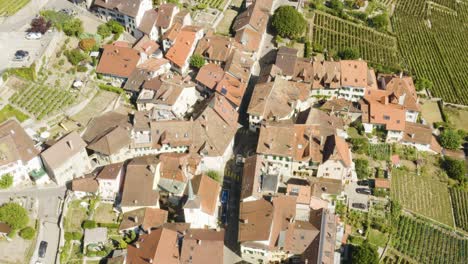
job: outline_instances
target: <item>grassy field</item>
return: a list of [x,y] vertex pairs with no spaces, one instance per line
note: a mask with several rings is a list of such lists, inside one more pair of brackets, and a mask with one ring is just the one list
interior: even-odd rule
[[442,263],[459,264],[466,263],[466,253],[468,250],[468,240],[455,235],[451,231],[442,228],[414,218],[409,216],[401,216],[398,225],[397,233],[392,237],[392,247],[401,253],[413,259],[418,263]]
[[403,66],[417,77],[423,77],[432,81],[434,85],[431,91],[434,96],[439,97],[448,102],[468,105],[468,94],[466,90],[468,83],[468,77],[465,72],[468,67],[468,60],[459,58],[465,58],[468,51],[468,28],[464,25],[468,24],[468,5],[466,1],[444,0],[429,2],[425,0],[413,0],[409,1],[399,0],[392,18],[392,25],[398,41],[398,45],[403,61]]
[[117,219],[117,215],[113,210],[113,205],[110,203],[99,203],[98,207],[95,209],[94,216],[94,220],[99,223],[114,223]]
[[424,101],[424,102],[421,106],[422,113],[422,117],[429,123],[432,124],[436,122],[441,122],[443,121],[437,102],[431,101]]
[[14,14],[26,5],[26,4],[30,2],[30,0],[0,0],[0,16],[10,16]]
[[379,247],[385,247],[386,244],[388,239],[388,235],[379,231],[375,229],[370,229],[368,235],[367,240],[372,244]]
[[468,232],[468,192],[462,190],[456,189],[450,189],[451,200],[453,208],[455,221],[456,222],[456,226],[461,228]]
[[415,213],[417,213],[452,227],[454,226],[450,201],[449,192],[447,184],[433,178],[424,174],[419,176],[412,172],[401,169],[395,169],[392,171],[391,190],[391,195],[392,199],[396,199],[406,209]]
[[344,20],[340,18],[319,11],[315,11],[314,14],[310,39],[312,43],[316,43],[330,51],[334,49],[335,53],[348,47],[354,48],[359,51],[362,58],[373,63],[392,67],[399,64],[396,38],[392,36],[379,32],[368,27]]
[[82,228],[81,227],[82,223],[86,218],[87,220],[87,210],[80,205],[80,203],[84,200],[75,200],[70,203],[68,210],[66,218],[66,223],[64,227],[67,232],[82,232]]
[[7,120],[13,117],[14,117],[20,122],[22,122],[28,119],[30,117],[10,105],[7,105],[0,110],[0,123],[2,123]]
[[444,106],[444,111],[448,117],[449,121],[455,128],[460,129],[464,129],[464,130],[468,131],[468,123],[466,119],[468,115],[468,110],[466,109],[455,108],[455,107],[446,106],[445,108]]

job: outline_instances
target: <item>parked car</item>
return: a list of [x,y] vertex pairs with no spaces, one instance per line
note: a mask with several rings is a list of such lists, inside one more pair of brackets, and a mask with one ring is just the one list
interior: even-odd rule
[[23,61],[25,59],[29,56],[29,52],[24,50],[17,50],[14,55],[14,60],[17,61]]
[[37,40],[42,38],[42,34],[39,32],[30,32],[26,34],[26,39],[31,40]]
[[360,186],[369,186],[369,181],[367,180],[361,180],[356,183]]
[[366,204],[362,203],[352,203],[352,207],[355,208],[361,209],[365,209],[367,208]]
[[362,188],[356,188],[355,192],[356,191],[358,193],[362,194],[366,194],[370,195],[371,194],[371,190],[370,189]]
[[41,241],[40,244],[39,248],[39,252],[38,253],[40,258],[44,258],[45,256],[48,244],[49,243],[45,241]]

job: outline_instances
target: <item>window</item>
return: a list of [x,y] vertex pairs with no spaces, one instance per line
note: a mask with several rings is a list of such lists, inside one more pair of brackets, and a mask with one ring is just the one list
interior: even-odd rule
[[384,120],[390,120],[390,116],[386,115],[383,116]]

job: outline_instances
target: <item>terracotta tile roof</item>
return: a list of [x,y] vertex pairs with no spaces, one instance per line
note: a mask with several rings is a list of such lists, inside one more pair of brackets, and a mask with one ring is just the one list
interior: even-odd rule
[[139,26],[138,25],[138,29],[144,33],[149,35],[155,25],[158,18],[158,12],[154,9],[150,9],[145,12]]
[[303,204],[307,204],[307,206],[310,202],[311,196],[311,187],[310,185],[306,185],[294,184],[288,183],[287,186],[287,195],[294,196],[298,197],[297,198],[297,203]]
[[184,172],[185,168],[188,166],[188,162],[189,154],[187,153],[163,153],[159,157],[161,163],[160,168],[160,177],[177,181],[182,182],[186,182],[188,179]]
[[364,98],[363,102],[361,102],[361,109],[363,117],[363,122],[367,123],[376,124],[381,124],[385,125],[387,130],[403,131],[405,127],[405,122],[406,116],[404,107],[398,104],[398,99],[392,95],[388,95],[386,91],[378,90],[372,90],[368,89]]
[[223,78],[224,74],[224,70],[218,65],[213,63],[209,63],[200,68],[200,69],[196,77],[196,80],[203,85],[209,88],[210,89],[214,89],[219,81]]
[[190,227],[190,223],[176,222],[174,223],[167,223],[163,224],[163,228],[169,229],[180,233],[186,233],[187,231]]
[[275,65],[281,69],[283,74],[288,76],[292,76],[294,75],[297,58],[298,56],[297,57],[298,50],[293,48],[289,48],[284,46],[278,49],[276,59]]
[[240,213],[239,220],[240,218],[238,240],[239,242],[252,241],[262,241],[269,240],[270,234],[270,230],[272,225],[273,219],[273,205],[269,202],[263,199],[254,201],[242,202],[240,204]]
[[232,104],[221,95],[217,93],[216,93],[209,99],[208,107],[211,107],[218,116],[226,123],[233,128],[237,128],[238,124],[238,113]]
[[99,184],[97,180],[93,177],[83,177],[85,178],[81,178],[73,179],[71,183],[71,190],[73,191],[77,191],[91,193],[95,193],[97,192],[99,188]]
[[389,179],[383,179],[377,178],[374,180],[375,186],[375,188],[379,188],[390,189],[391,184]]
[[167,144],[174,147],[181,146],[189,146],[193,139],[193,121],[183,121],[175,120],[173,121],[161,121],[151,122],[151,133],[153,148],[160,148],[162,145]]
[[138,51],[132,48],[124,47],[120,47],[112,44],[108,44],[103,46],[103,51],[98,65],[96,69],[98,73],[111,75],[119,77],[128,78],[136,67],[140,59],[140,56]]
[[48,165],[51,169],[55,169],[59,167],[69,159],[81,151],[86,147],[86,143],[82,139],[79,134],[75,132],[72,132],[67,135],[63,137],[53,145],[41,153],[42,158]]
[[261,69],[259,77],[257,83],[265,83],[272,82],[278,75],[282,75],[282,72],[280,68],[273,64],[266,66]]
[[141,53],[147,53],[145,54],[150,55],[152,54],[160,48],[159,44],[152,40],[146,35],[145,35],[139,39],[135,44],[133,47],[133,49],[134,49]]
[[[343,86],[342,79],[343,81],[343,71],[341,67],[342,64],[340,62],[330,61],[315,61],[312,63],[313,75],[308,77],[312,77],[312,89],[317,89],[328,88],[335,89]],[[309,72],[306,72],[309,74],[311,68],[308,68]]]
[[420,107],[418,101],[418,99],[412,77],[394,77],[385,85],[385,90],[389,92],[389,94],[393,93],[398,97],[404,97],[402,104],[406,109],[420,112]]
[[119,162],[121,163],[115,163],[104,166],[100,172],[97,175],[96,179],[101,180],[113,180],[117,178],[124,165],[123,162]]
[[131,125],[128,120],[128,115],[119,113],[114,111],[110,111],[92,119],[90,121],[86,127],[86,129],[82,135],[83,140],[89,144],[90,143],[97,140],[105,135],[114,129],[119,126],[124,127],[130,127]]
[[284,250],[285,250],[293,254],[303,254],[305,250],[309,247],[314,240],[320,239],[319,236],[320,230],[318,229],[312,224],[306,221],[295,221],[294,223],[290,223],[288,228],[286,232],[286,235],[284,243]]
[[206,175],[202,174],[196,176],[192,178],[192,182],[193,190],[200,204],[201,211],[209,215],[214,215],[216,209],[218,205],[218,200],[221,189],[220,183]]
[[[315,66],[309,59],[297,58],[295,64],[292,68],[294,71],[292,76],[292,80],[297,81],[299,81],[307,83],[313,83],[311,82],[317,83],[316,86],[321,86],[320,82],[321,82],[323,75],[322,71],[319,71],[315,68],[319,66],[321,70],[322,68],[321,64],[315,63]],[[314,78],[315,75],[315,80]]]
[[[307,118],[304,123],[308,125],[315,125],[319,127],[320,136],[326,137],[335,134],[336,130],[339,129],[343,130],[344,128],[343,120],[339,117],[325,112],[315,108],[310,108]],[[298,121],[297,123],[303,123]]]
[[273,207],[273,220],[271,229],[269,247],[272,248],[276,248],[280,242],[280,233],[286,231],[289,225],[290,221],[294,221],[296,210],[296,197],[292,196],[287,196],[281,195],[272,199]]
[[177,36],[175,40],[175,44],[170,48],[166,54],[166,58],[172,62],[176,65],[182,67],[189,58],[192,47],[196,44],[196,35],[198,31],[191,27],[184,27]]
[[196,48],[193,54],[200,54],[208,60],[222,62],[226,62],[231,54],[235,49],[241,49],[241,45],[233,39],[228,37],[216,35],[209,35],[211,36],[206,36],[201,39],[198,43]]
[[172,18],[173,18],[175,14],[178,9],[177,5],[172,3],[164,3],[160,5],[159,4],[158,12],[158,16],[156,22],[157,27],[167,28],[170,26]]
[[349,168],[350,167],[352,162],[350,149],[346,141],[342,138],[336,135],[330,135],[332,136],[328,136],[324,147],[323,154],[323,158],[324,162],[328,160],[331,160],[342,161],[345,166]]
[[150,72],[154,72],[160,70],[164,65],[169,63],[169,61],[165,59],[161,58],[150,58],[136,67],[139,69],[141,69]]
[[183,240],[180,258],[180,264],[196,264],[219,263],[223,263],[224,241],[224,230],[218,231],[214,230],[202,229],[189,229]]
[[367,87],[368,83],[368,71],[367,62],[360,60],[340,60],[341,70],[341,86],[362,87]]
[[88,144],[87,148],[96,152],[106,155],[111,155],[119,153],[122,149],[129,146],[131,142],[130,136],[130,132],[128,129],[118,126],[113,129],[103,136],[93,141]]
[[269,15],[268,13],[272,6],[271,1],[258,1],[251,5],[243,12],[238,15],[234,21],[232,28],[235,32],[248,26],[262,34],[266,28],[268,21]]
[[419,144],[430,145],[432,140],[432,130],[429,126],[416,123],[408,122],[406,122],[404,131],[403,138],[402,140],[405,142],[409,142]]
[[158,184],[154,182],[155,168],[159,161],[154,156],[144,156],[133,159],[127,166],[126,174],[123,188],[121,206],[125,207],[138,206],[154,206],[158,203],[159,195],[156,184]]
[[226,62],[225,68],[225,71],[229,73],[243,82],[247,82],[249,79],[251,74],[251,70],[254,63],[254,62],[251,58],[240,51],[238,50],[234,50],[231,55]]
[[262,37],[262,33],[247,27],[237,31],[235,36],[235,40],[239,42],[243,46],[246,51],[254,52],[258,50],[261,42]]
[[141,90],[142,85],[151,78],[151,72],[147,70],[141,69],[137,67],[137,69],[136,67],[128,78],[123,87],[124,90],[136,93],[140,92]]
[[303,83],[299,83],[287,81],[281,78],[276,78],[274,82],[257,84],[254,89],[247,112],[254,115],[262,116],[266,119],[275,118],[280,119],[286,117],[292,112],[297,101],[305,101],[309,95],[309,89]]
[[261,171],[263,159],[261,155],[254,155],[245,159],[243,170],[241,193],[241,200],[249,197],[260,198],[263,196],[260,190],[261,180],[260,175],[261,177]]
[[163,35],[163,39],[168,39],[166,40],[174,41],[177,37],[181,31],[182,27],[183,27],[182,22],[175,22]]
[[39,150],[36,149],[33,141],[26,132],[16,120],[9,120],[4,122],[0,126],[0,139],[3,138],[10,137],[11,139],[8,145],[14,149],[20,159],[24,162],[28,162],[39,154]]
[[146,264],[150,263],[155,264],[179,264],[179,258],[178,239],[177,232],[166,228],[161,228],[152,231],[148,234],[140,235],[138,239],[135,243],[128,246],[127,252],[127,264]]
[[439,154],[442,153],[442,148],[438,142],[435,136],[432,136],[431,141],[430,149],[434,151]]
[[141,226],[145,230],[151,229],[153,228],[157,228],[161,226],[167,222],[168,215],[168,211],[156,208],[151,208],[145,207],[141,208],[127,212],[123,214],[122,221],[119,227],[119,231],[136,228]]
[[239,107],[242,101],[242,99],[246,90],[247,84],[247,83],[241,81],[231,75],[227,73],[225,73],[222,78],[218,83],[216,87],[216,91],[224,96],[232,103],[236,106]]
[[360,113],[361,111],[352,104],[354,103],[343,98],[339,98],[337,99],[332,99],[325,102],[321,107],[322,110],[324,110],[336,112],[343,112],[356,113]]
[[129,0],[131,1],[125,0],[95,0],[93,5],[105,8],[111,10],[116,10],[122,13],[131,17],[135,17],[138,13],[140,6],[141,2],[143,2],[143,0]]

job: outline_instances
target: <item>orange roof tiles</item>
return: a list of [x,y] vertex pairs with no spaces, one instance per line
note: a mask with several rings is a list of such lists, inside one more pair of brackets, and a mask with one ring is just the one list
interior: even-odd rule
[[179,67],[183,67],[187,61],[190,55],[192,47],[196,44],[196,37],[197,31],[190,28],[184,27],[177,36],[175,40],[175,44],[169,49],[165,57]]
[[121,77],[128,78],[136,67],[140,59],[140,55],[138,51],[134,49],[127,47],[122,47],[111,44],[107,44],[109,45],[104,45],[102,54],[98,65],[95,72]]

